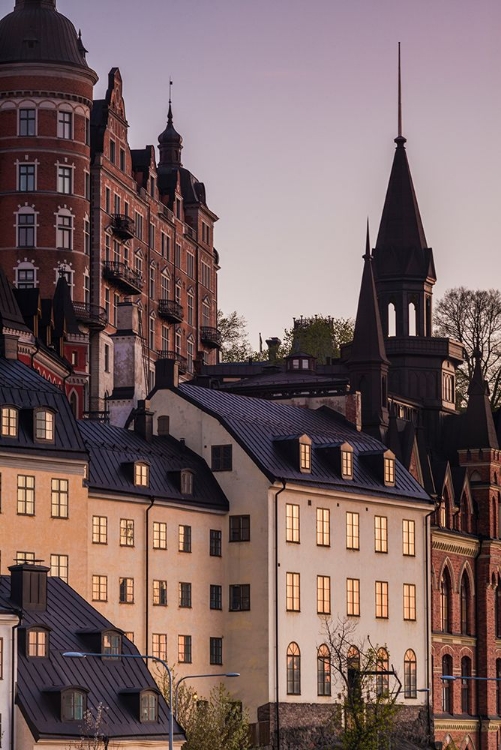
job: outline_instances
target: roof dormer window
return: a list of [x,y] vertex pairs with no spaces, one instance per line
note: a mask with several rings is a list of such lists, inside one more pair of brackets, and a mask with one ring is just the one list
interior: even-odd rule
[[121,654],[122,638],[121,632],[113,631],[107,631],[102,634],[102,654],[109,658],[113,658],[118,656]]
[[17,408],[10,406],[3,406],[1,409],[1,433],[2,437],[17,437],[18,431],[18,412]]
[[150,722],[154,722],[158,720],[158,695],[152,691],[145,691],[141,693],[140,700],[140,719],[141,723]]
[[301,473],[311,473],[311,440],[308,436],[304,435],[299,439],[299,468]]
[[34,432],[36,441],[54,442],[54,413],[46,409],[36,409],[34,412]]
[[348,444],[346,443],[341,446],[341,474],[344,479],[353,479],[353,448]]
[[143,462],[136,462],[134,465],[134,485],[142,487],[149,487],[149,465]]
[[66,689],[61,694],[61,721],[82,721],[84,717],[87,707],[87,697],[86,692],[82,689]]
[[384,457],[384,468],[383,466],[384,474],[384,484],[387,486],[395,486],[395,459],[393,455],[388,452]]
[[193,495],[193,479],[194,473],[190,470],[182,470],[180,474],[180,488],[181,494],[186,495]]
[[27,656],[34,658],[46,658],[48,654],[49,633],[47,629],[40,627],[32,627],[27,632]]

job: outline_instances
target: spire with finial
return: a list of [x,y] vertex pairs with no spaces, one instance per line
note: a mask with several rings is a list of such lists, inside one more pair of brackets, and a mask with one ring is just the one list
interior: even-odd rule
[[490,448],[498,450],[499,446],[490,403],[488,385],[483,376],[480,350],[476,348],[472,354],[475,362],[473,375],[468,390],[468,404],[466,412],[464,440],[463,448],[474,448],[483,449]]
[[399,41],[398,46],[398,122],[397,137],[394,141],[399,145],[403,145],[406,141],[402,133],[402,99],[401,76],[401,47]]
[[159,167],[181,167],[182,136],[175,130],[173,123],[172,102],[172,91],[173,81],[169,77],[169,91],[167,125],[165,130],[158,137],[160,157],[159,162]]

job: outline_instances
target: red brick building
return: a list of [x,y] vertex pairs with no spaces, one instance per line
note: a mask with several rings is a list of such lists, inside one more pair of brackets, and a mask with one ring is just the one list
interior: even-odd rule
[[218,256],[213,244],[213,228],[217,217],[207,206],[204,185],[181,165],[182,138],[175,130],[170,106],[167,126],[159,138],[159,162],[152,145],[136,151],[129,148],[120,70],[111,69],[105,100],[93,102],[93,87],[98,77],[86,62],[86,51],[71,22],[56,10],[55,0],[16,0],[14,11],[0,20],[0,207],[2,267],[17,290],[32,290],[16,296],[24,316],[37,338],[43,328],[46,345],[53,346],[54,321],[43,322],[43,309],[54,296],[58,279],[65,277],[73,305],[73,324],[57,330],[58,353],[83,380],[81,388],[72,390],[75,412],[110,413],[113,420],[123,424],[136,402],[150,390],[155,359],[161,356],[178,360],[182,371],[192,373],[196,359],[215,363],[221,338],[216,326]]

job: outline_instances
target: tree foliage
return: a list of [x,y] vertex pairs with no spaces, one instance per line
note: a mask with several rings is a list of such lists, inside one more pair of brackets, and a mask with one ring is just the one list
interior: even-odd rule
[[222,345],[220,353],[220,358],[222,362],[241,362],[246,360],[253,355],[249,341],[246,327],[247,323],[245,317],[240,315],[235,311],[226,315],[219,309],[217,326],[222,338]]
[[247,714],[242,709],[241,703],[235,701],[222,683],[211,690],[208,699],[201,699],[192,688],[188,687],[183,683],[178,692],[177,719],[184,729],[188,741],[183,746],[182,750],[245,750],[250,747],[249,724]]
[[80,728],[82,733],[78,741],[70,744],[71,750],[101,750],[107,747],[108,741],[106,730],[106,714],[109,709],[103,703],[99,703],[94,714],[90,709],[85,711],[82,724]]
[[319,364],[325,364],[327,360],[339,357],[341,345],[353,341],[354,323],[351,319],[316,316],[315,317],[294,319],[294,328],[285,330],[281,350],[282,356],[298,351],[314,356]]
[[473,354],[477,349],[481,355],[483,377],[489,386],[491,404],[493,409],[501,407],[501,292],[495,289],[485,290],[471,290],[464,287],[456,287],[448,290],[436,306],[435,315],[435,331],[437,335],[452,338],[463,344],[465,352],[465,362],[457,371],[457,384],[459,405],[464,406],[467,400],[467,391],[473,375],[475,363]]
[[396,733],[396,723],[399,707],[396,702],[400,689],[400,681],[389,665],[389,655],[387,661],[382,658],[383,651],[388,654],[386,647],[372,644],[369,637],[360,641],[356,636],[356,625],[347,619],[325,622],[326,641],[330,654],[329,663],[333,685],[332,690],[338,697],[333,721],[341,740],[341,745],[344,750],[375,750],[389,746],[390,737]]

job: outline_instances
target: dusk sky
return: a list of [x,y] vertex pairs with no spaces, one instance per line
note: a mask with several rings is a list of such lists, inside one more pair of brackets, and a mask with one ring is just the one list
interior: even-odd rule
[[[397,133],[397,45],[402,44],[403,132],[428,244],[433,248],[438,278],[435,301],[451,286],[501,287],[501,145],[501,2],[495,0],[217,0],[58,0],[58,8],[81,30],[89,64],[99,73],[96,97],[104,96],[109,69],[118,65],[122,74],[131,148],[155,144],[166,123],[169,76],[174,82],[172,94],[175,127],[184,139],[183,164],[206,184],[208,205],[219,216],[214,241],[220,256],[219,307],[227,313],[235,309],[246,317],[252,346],[258,348],[258,337],[281,336],[295,316],[319,314],[346,317],[355,315],[362,269],[367,216],[370,222],[372,246],[376,239]],[[15,0],[1,0],[2,15],[12,10]]]

